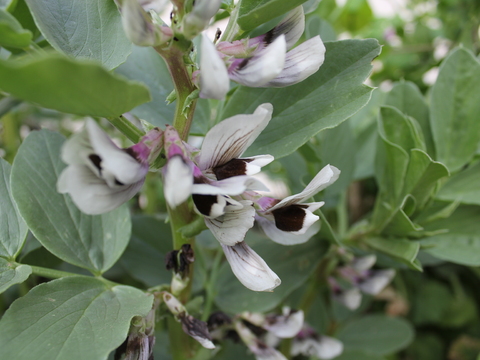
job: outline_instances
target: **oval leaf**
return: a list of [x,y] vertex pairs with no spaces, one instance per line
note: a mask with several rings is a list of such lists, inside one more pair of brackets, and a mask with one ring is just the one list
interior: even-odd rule
[[0,61],[0,89],[18,98],[36,103],[41,106],[72,114],[106,117],[116,117],[145,102],[150,100],[149,91],[144,85],[136,82],[128,81],[121,77],[110,73],[98,64],[90,61],[78,61],[52,53],[45,56],[14,61]]
[[0,294],[6,290],[13,285],[21,283],[25,281],[29,276],[32,272],[31,266],[25,265],[20,265],[16,267],[10,262],[0,257]]
[[253,113],[257,106],[263,103],[272,103],[274,109],[273,118],[267,127],[247,151],[248,155],[270,154],[278,158],[290,154],[323,129],[334,127],[352,115],[365,105],[369,100],[373,89],[363,84],[371,69],[371,62],[380,52],[380,46],[377,40],[370,39],[366,40],[348,40],[326,43],[326,58],[324,63],[317,72],[299,84],[280,89],[264,88],[249,88],[241,86],[234,93],[225,108],[221,118],[224,118],[243,113]]
[[70,263],[87,269],[95,273],[100,273],[105,271],[113,265],[123,252],[129,241],[131,230],[131,222],[129,212],[125,205],[115,210],[105,214],[94,216],[83,214],[73,203],[69,195],[59,194],[56,189],[57,178],[65,166],[60,158],[60,149],[65,139],[61,135],[46,130],[30,133],[21,146],[15,159],[12,171],[12,193],[18,205],[19,210],[32,232],[42,245],[59,258]]
[[56,280],[37,286],[26,295],[16,300],[7,311],[0,322],[0,358],[30,360],[74,359],[79,360],[106,359],[109,353],[120,345],[126,338],[132,316],[145,316],[151,308],[153,299],[137,289],[127,286],[107,286],[105,282],[99,279],[75,276]]
[[94,0],[72,1],[26,0],[36,24],[44,36],[55,49],[76,58],[85,58],[100,61],[107,69],[112,69],[124,62],[131,51],[132,44],[127,38],[123,30],[120,14],[114,1]]
[[349,323],[339,332],[338,337],[344,344],[346,350],[357,350],[378,355],[383,355],[390,354],[406,347],[413,339],[414,335],[414,331],[411,325],[405,320],[397,318],[391,318],[381,315],[370,315]]
[[20,215],[17,207],[11,194],[10,187],[10,179],[11,167],[9,163],[2,159],[0,159],[0,199],[1,203],[0,210],[0,256],[2,256],[10,259],[14,259],[21,249],[26,238],[28,229],[24,221]]
[[32,39],[32,34],[30,31],[23,29],[20,23],[16,19],[16,18],[6,11],[0,9],[0,46],[20,48],[24,48],[29,46]]

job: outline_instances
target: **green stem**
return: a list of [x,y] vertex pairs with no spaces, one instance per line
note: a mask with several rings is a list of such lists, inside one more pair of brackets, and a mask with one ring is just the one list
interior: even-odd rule
[[8,96],[3,98],[0,101],[0,118],[1,118],[6,114],[10,112],[13,108],[22,102],[22,101],[12,97]]
[[32,269],[32,273],[38,276],[40,276],[51,279],[57,279],[65,277],[76,276],[85,276],[73,273],[58,270],[47,268],[37,266],[29,265]]
[[122,116],[118,116],[120,117],[106,119],[121,132],[130,140],[134,143],[139,143],[140,139],[144,134],[144,133],[129,121]]
[[223,251],[218,250],[216,254],[212,266],[212,268],[208,282],[206,286],[206,299],[204,308],[202,316],[202,321],[206,321],[210,315],[216,293],[214,290],[216,286],[214,286],[217,281],[219,273],[218,272],[223,255]]
[[220,40],[221,41],[226,41],[231,42],[236,39],[235,38],[241,31],[237,23],[238,15],[240,6],[239,2],[231,12],[230,16],[229,21],[224,31]]
[[177,360],[181,360],[192,359],[195,355],[195,345],[193,338],[184,333],[180,323],[176,321],[173,317],[168,317],[168,326],[170,349],[173,359]]

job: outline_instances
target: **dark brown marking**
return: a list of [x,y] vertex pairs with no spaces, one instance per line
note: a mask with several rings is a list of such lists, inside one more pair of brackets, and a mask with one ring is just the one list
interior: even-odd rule
[[277,228],[283,231],[287,231],[291,232],[294,231],[298,231],[302,229],[306,213],[304,209],[309,206],[303,205],[294,204],[289,206],[277,209],[271,212],[274,216],[275,220],[275,224]]
[[102,169],[101,164],[102,160],[101,157],[96,154],[90,154],[88,157],[95,167],[101,172]]
[[208,216],[210,215],[213,205],[217,203],[217,196],[215,195],[203,195],[193,194],[192,197],[196,207],[201,214]]
[[213,171],[216,176],[217,180],[221,180],[235,176],[246,175],[247,163],[253,161],[253,159],[233,159],[220,166],[213,168]]

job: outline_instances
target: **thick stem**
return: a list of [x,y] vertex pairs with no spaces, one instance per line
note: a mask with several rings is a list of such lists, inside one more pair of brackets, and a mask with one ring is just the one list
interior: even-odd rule
[[29,265],[32,269],[32,273],[38,276],[40,276],[51,279],[57,279],[65,277],[76,276],[85,276],[73,273],[58,270],[47,268],[36,266]]
[[130,140],[134,143],[138,143],[139,142],[141,137],[145,134],[128,120],[123,117],[124,116],[120,116],[116,118],[106,119],[121,132]]

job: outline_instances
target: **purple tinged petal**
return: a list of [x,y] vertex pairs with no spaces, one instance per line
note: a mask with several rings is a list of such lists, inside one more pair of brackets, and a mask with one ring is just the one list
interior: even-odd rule
[[274,79],[263,85],[263,87],[286,87],[301,82],[316,72],[324,62],[326,49],[319,35],[306,41],[287,53],[285,60],[285,65],[282,71]]
[[254,52],[253,57],[244,59],[237,59],[229,68],[228,72],[231,79],[243,85],[251,87],[261,87],[277,77],[282,71],[284,69],[286,53],[286,44],[284,35],[281,35],[266,47],[258,52]]
[[240,242],[234,246],[227,246],[222,244],[222,247],[233,272],[242,284],[251,290],[256,291],[271,291],[275,288],[280,285],[281,281],[278,277],[268,266],[263,259],[244,242]]
[[204,34],[202,34],[201,47],[200,68],[201,72],[200,79],[200,98],[208,98],[221,100],[225,98],[230,86],[228,73],[225,64],[219,55],[215,47],[208,37]]
[[215,126],[206,134],[200,155],[198,159],[198,165],[201,170],[207,170],[214,167],[222,165],[235,158],[239,158],[243,153],[255,140],[261,132],[268,124],[272,116],[273,108],[271,104],[266,103],[258,106],[254,113],[250,115],[237,115],[224,120]]

